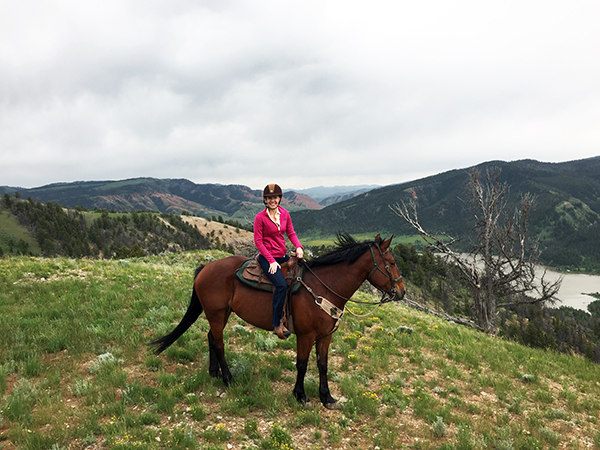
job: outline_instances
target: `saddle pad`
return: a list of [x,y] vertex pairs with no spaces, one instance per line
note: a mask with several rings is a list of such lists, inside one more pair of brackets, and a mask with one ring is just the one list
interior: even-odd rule
[[[236,278],[252,288],[268,292],[273,292],[274,288],[272,283],[266,276],[258,263],[255,259],[250,259],[242,264],[236,271],[235,274]],[[292,289],[292,293],[296,293],[300,289],[301,283],[297,279],[298,276],[302,277],[304,272],[304,268],[300,266],[299,270],[289,270],[287,279],[288,287],[293,284]]]

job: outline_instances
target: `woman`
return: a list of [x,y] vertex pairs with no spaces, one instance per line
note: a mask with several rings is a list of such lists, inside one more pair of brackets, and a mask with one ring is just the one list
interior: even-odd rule
[[287,283],[280,266],[290,258],[287,254],[284,232],[296,248],[296,254],[297,258],[303,258],[303,249],[293,228],[290,215],[280,204],[282,197],[282,189],[276,184],[269,184],[264,188],[263,198],[266,208],[256,215],[254,223],[254,240],[259,253],[258,261],[266,275],[272,282],[275,288],[273,296],[273,317],[272,322],[274,333],[281,339],[287,338],[290,334],[283,324],[282,315],[287,289]]

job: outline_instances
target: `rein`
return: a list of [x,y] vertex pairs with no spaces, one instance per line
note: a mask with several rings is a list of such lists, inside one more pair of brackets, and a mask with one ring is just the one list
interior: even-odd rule
[[[383,256],[385,253],[389,252],[389,249],[383,252],[379,246],[379,244],[375,244],[376,247],[381,255],[381,259],[385,266],[386,272],[383,271],[379,266],[376,260],[372,245],[369,246],[373,259],[374,267],[370,273],[367,277],[367,280],[373,284],[370,279],[370,278],[377,269],[379,271],[391,281],[391,285],[390,289],[384,293],[380,304],[392,301],[391,297],[396,295],[395,283],[403,277],[401,275],[394,279],[391,273],[391,270],[388,265]],[[386,296],[388,296],[388,300],[384,301]],[[389,296],[391,292],[392,296]],[[382,289],[379,290],[383,291]]]
[[[367,317],[371,315],[376,311],[384,304],[392,301],[396,294],[395,283],[403,277],[393,278],[391,271],[383,255],[389,251],[383,252],[378,244],[374,244],[378,250],[380,254],[386,270],[385,273],[378,264],[373,249],[373,243],[369,247],[373,260],[374,267],[366,278],[372,284],[383,293],[381,300],[377,303],[354,300],[345,297],[337,293],[315,274],[313,270],[304,262],[305,266],[312,275],[329,291],[346,302],[350,302],[358,304],[374,305],[375,309],[364,315],[353,313],[350,309],[345,306],[341,310],[322,296],[317,296],[309,286],[299,276],[297,279],[315,299],[315,303],[329,315],[336,320],[332,334],[338,327],[345,310],[356,317]],[[377,269],[391,281],[391,287],[385,292],[373,284],[370,278]]]

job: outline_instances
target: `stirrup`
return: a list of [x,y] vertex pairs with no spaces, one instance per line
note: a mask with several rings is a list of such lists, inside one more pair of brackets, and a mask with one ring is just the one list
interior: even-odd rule
[[274,328],[273,333],[273,334],[278,336],[279,339],[286,339],[291,335],[291,331],[287,330],[283,324],[278,325],[280,326]]

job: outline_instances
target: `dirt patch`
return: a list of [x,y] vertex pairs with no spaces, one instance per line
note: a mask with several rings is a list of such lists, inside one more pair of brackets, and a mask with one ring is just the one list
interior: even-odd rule
[[187,216],[182,216],[182,220],[196,227],[201,233],[210,235],[216,238],[218,237],[221,242],[236,249],[250,248],[254,249],[253,233],[246,230],[244,230],[216,221],[209,221],[201,217]]

